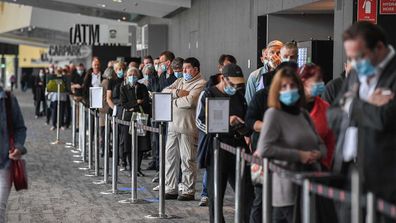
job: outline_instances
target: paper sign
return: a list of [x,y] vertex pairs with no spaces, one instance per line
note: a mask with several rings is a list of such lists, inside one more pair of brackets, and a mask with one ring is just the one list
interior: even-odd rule
[[228,133],[229,131],[229,117],[230,103],[229,98],[206,98],[206,133]]
[[396,14],[396,0],[380,0],[380,14]]
[[377,23],[377,0],[358,0],[358,3],[357,8],[358,6],[357,12],[357,21],[367,21],[371,22],[375,24]]
[[103,88],[101,87],[90,87],[90,108],[102,108],[103,106]]
[[154,93],[153,96],[153,108],[152,106],[153,120],[155,122],[171,122],[172,120],[172,95],[168,93]]

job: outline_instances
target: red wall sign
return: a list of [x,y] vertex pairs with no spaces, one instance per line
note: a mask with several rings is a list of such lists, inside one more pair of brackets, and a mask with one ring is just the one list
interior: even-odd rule
[[357,21],[368,21],[376,24],[377,22],[377,0],[358,0],[358,5]]
[[396,0],[380,0],[380,14],[396,14]]

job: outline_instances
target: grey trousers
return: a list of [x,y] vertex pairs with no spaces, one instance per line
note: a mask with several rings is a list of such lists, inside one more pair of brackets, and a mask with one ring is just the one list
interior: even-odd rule
[[11,186],[10,177],[10,173],[8,168],[3,168],[5,169],[0,169],[0,223],[2,223],[6,222],[6,214],[7,202],[10,192]]
[[[192,135],[183,134],[169,131],[167,135],[165,155],[165,192],[171,194],[178,194],[178,191],[181,190],[182,194],[189,195],[195,195],[195,186],[198,168],[197,170],[196,154],[197,156],[197,137]],[[180,161],[181,163],[182,179],[180,184],[178,187],[178,177],[180,173]]]

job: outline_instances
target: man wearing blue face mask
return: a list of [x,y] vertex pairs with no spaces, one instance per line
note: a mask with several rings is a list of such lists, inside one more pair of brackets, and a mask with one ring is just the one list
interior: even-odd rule
[[[206,106],[206,98],[211,97],[230,97],[230,129],[229,133],[224,134],[220,134],[220,141],[227,144],[235,146],[239,146],[249,153],[244,137],[250,135],[250,131],[245,124],[244,119],[247,109],[247,104],[244,97],[245,93],[241,87],[245,82],[242,70],[237,64],[228,64],[223,67],[220,77],[220,82],[209,88],[205,89],[200,102],[201,108],[197,116],[197,125],[201,131],[206,131],[206,112],[205,114]],[[228,181],[232,188],[235,188],[235,168],[230,168],[235,166],[235,156],[223,150],[220,150],[220,174],[222,177],[220,181],[220,197],[223,198]],[[210,223],[214,221],[214,171],[213,148],[213,142],[214,134],[208,134],[209,139],[207,151],[206,157],[207,183],[209,202]],[[244,222],[249,222],[250,207],[251,207],[253,195],[253,188],[250,177],[250,171],[244,171],[244,175],[242,177],[244,187],[243,191],[246,193],[242,197],[244,198],[242,211],[244,218]],[[223,207],[221,200],[220,208],[222,211]]]
[[[171,85],[163,90],[164,93],[171,93],[173,98],[173,121],[169,123],[166,141],[165,188],[165,199],[176,199],[184,201],[195,199],[195,186],[197,174],[197,166],[196,162],[198,131],[195,122],[195,113],[199,95],[205,86],[206,82],[200,72],[200,62],[195,58],[187,58],[183,64],[183,78],[179,78]],[[181,159],[182,180],[178,187],[178,180],[180,161]],[[177,194],[180,189],[182,194]]]
[[175,59],[175,55],[171,52],[169,51],[165,51],[161,53],[159,60],[159,66],[158,70],[159,80],[159,86],[158,90],[159,92],[173,83],[177,79],[175,75],[171,65],[174,59]]
[[[342,100],[337,101],[350,118],[350,126],[340,133],[338,137],[344,141],[343,147],[337,147],[334,164],[335,168],[342,171],[352,166],[357,166],[364,180],[363,185],[365,189],[372,192],[377,196],[392,203],[396,203],[396,164],[395,160],[396,154],[394,147],[396,143],[396,101],[393,96],[396,91],[396,59],[395,52],[392,46],[388,44],[384,31],[378,26],[368,22],[357,22],[350,27],[343,33],[344,46],[346,55],[351,62],[352,70],[343,87],[340,94]],[[385,222],[393,222],[389,219],[384,219]]]

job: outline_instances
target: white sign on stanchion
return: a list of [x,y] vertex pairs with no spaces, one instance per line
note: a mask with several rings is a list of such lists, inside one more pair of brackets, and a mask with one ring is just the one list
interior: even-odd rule
[[102,108],[103,106],[103,87],[90,87],[89,91],[90,99],[90,107],[91,109],[98,108]]
[[206,107],[205,111],[206,115],[206,133],[228,133],[229,131],[229,121],[230,103],[230,99],[228,98],[206,98]]
[[172,111],[173,113],[172,104],[172,95],[169,93],[154,93],[153,96],[153,105],[152,109],[153,119],[154,122],[171,122],[172,120]]

